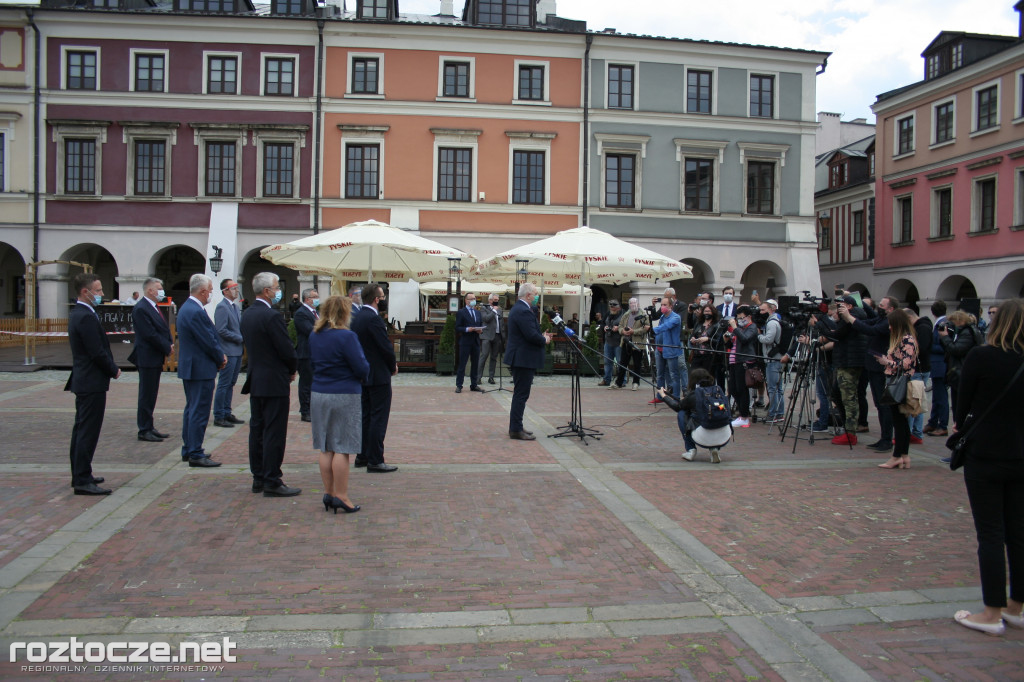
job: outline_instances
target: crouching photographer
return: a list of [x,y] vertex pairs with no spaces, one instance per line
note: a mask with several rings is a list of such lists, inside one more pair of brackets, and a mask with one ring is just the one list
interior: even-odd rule
[[683,437],[685,450],[681,455],[684,460],[693,461],[698,445],[710,449],[711,463],[720,463],[719,450],[732,438],[732,429],[730,425],[731,414],[727,399],[711,374],[703,369],[695,369],[690,373],[688,390],[685,398],[680,400],[668,393],[663,389],[658,389],[658,394],[667,405],[677,413],[678,426]]
[[729,393],[736,402],[739,416],[731,422],[733,427],[750,427],[750,395],[746,377],[748,369],[759,369],[763,375],[759,362],[752,357],[759,355],[757,344],[758,329],[752,322],[752,309],[747,306],[741,306],[736,310],[734,319],[728,320],[728,330],[723,337],[728,351],[727,361],[729,381]]

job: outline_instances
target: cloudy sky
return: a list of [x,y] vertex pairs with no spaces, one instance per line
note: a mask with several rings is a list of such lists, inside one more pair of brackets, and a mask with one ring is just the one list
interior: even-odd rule
[[[613,27],[620,32],[779,46],[832,52],[825,74],[818,77],[817,110],[842,113],[844,121],[863,116],[874,123],[870,107],[877,94],[923,79],[923,61],[919,54],[941,30],[1007,35],[1017,35],[1018,19],[1011,0],[768,0],[557,0],[557,15],[587,21],[590,31]],[[439,0],[399,0],[402,13],[437,14],[440,4]],[[463,0],[454,0],[456,15],[461,15]]]

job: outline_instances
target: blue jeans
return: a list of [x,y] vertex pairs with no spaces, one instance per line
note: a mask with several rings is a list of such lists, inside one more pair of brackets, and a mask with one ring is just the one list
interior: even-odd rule
[[687,427],[689,419],[689,412],[685,410],[682,410],[677,413],[677,421],[678,427],[683,437],[685,449],[688,450],[696,450],[696,445],[692,438],[691,433]]
[[816,376],[816,392],[819,415],[814,425],[825,428],[829,427],[830,407],[830,399],[826,387],[826,374],[831,374],[831,368],[819,367]]
[[[619,345],[614,345],[605,343],[603,347],[603,353],[606,357],[604,359],[604,381],[610,385],[612,381],[614,365],[619,362],[620,354],[621,349]],[[611,357],[614,361],[610,360]]]
[[[688,387],[688,368],[684,351],[678,358],[678,362],[680,382],[680,386],[681,390],[686,390]],[[677,397],[681,397],[681,394],[677,394]]]
[[930,416],[928,424],[934,428],[940,430],[946,430],[949,422],[950,410],[949,396],[944,376],[935,375],[932,379],[932,404]]
[[766,416],[770,419],[784,416],[784,405],[782,377],[782,364],[776,360],[767,362],[766,374],[767,390],[767,395],[770,401],[769,414]]
[[657,382],[659,387],[664,387],[672,393],[677,398],[681,397],[679,378],[679,366],[676,358],[664,358],[661,351],[656,351]]
[[232,392],[239,374],[241,365],[241,356],[227,356],[227,363],[219,373],[214,398],[213,411],[214,419],[225,419],[232,414]]
[[[911,435],[918,438],[923,438],[924,414],[923,411],[921,414],[911,417],[907,417],[910,427]],[[918,372],[913,376],[912,380],[917,381],[921,381],[926,384],[930,376],[930,372]]]

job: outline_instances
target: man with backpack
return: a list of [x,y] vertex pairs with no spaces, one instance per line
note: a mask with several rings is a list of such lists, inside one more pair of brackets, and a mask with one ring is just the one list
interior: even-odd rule
[[784,418],[784,404],[782,380],[782,365],[780,361],[792,341],[792,330],[790,326],[790,337],[788,341],[784,338],[781,318],[777,312],[778,304],[774,299],[767,299],[760,307],[759,325],[763,324],[764,332],[758,335],[758,339],[762,346],[763,355],[766,361],[766,379],[769,402],[769,410],[766,420],[769,423],[781,422]]
[[690,374],[690,382],[686,398],[681,400],[659,387],[658,394],[665,403],[677,413],[678,426],[683,437],[686,450],[681,455],[684,460],[693,461],[697,445],[710,449],[711,463],[720,463],[719,450],[732,438],[731,413],[727,397],[712,375],[704,369],[696,368]]

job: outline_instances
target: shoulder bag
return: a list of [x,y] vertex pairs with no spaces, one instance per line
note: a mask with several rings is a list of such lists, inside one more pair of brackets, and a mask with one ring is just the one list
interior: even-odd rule
[[909,374],[901,370],[895,374],[887,377],[885,385],[878,403],[883,406],[889,406],[902,404],[906,400],[907,394],[907,386],[909,379]]
[[1014,375],[998,395],[976,419],[972,412],[967,415],[963,428],[948,437],[946,447],[951,450],[950,469],[954,471],[963,466],[966,459],[967,452],[968,436],[975,426],[987,416],[994,406],[1003,399],[1011,387],[1021,375],[1024,370],[1024,361]]

